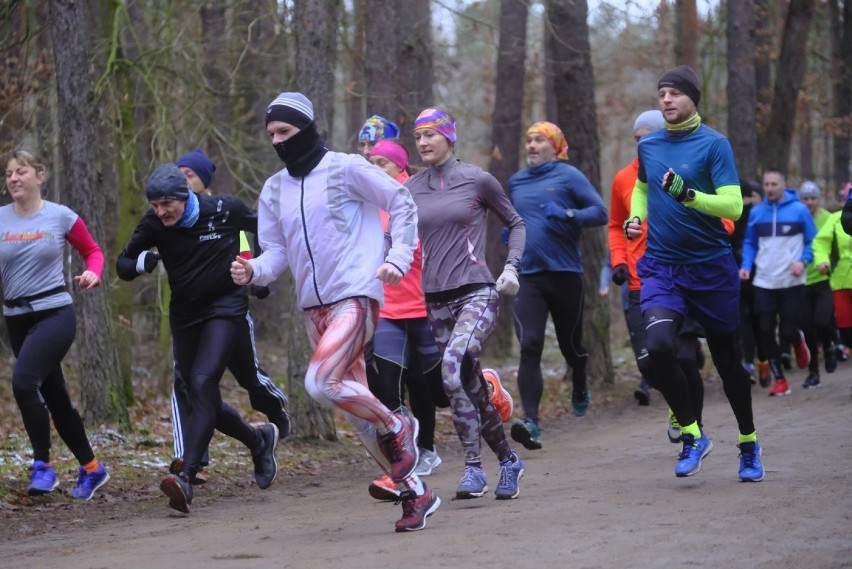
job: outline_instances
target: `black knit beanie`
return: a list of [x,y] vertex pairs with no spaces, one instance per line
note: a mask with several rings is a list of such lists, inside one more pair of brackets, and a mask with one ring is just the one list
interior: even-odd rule
[[149,201],[159,199],[170,199],[183,201],[187,201],[189,197],[189,191],[185,175],[176,164],[170,163],[159,165],[148,177],[145,183],[145,190],[146,196]]
[[658,89],[665,87],[669,87],[677,89],[687,95],[697,107],[701,98],[700,81],[694,70],[689,66],[685,65],[681,65],[664,73],[660,79],[658,85]]

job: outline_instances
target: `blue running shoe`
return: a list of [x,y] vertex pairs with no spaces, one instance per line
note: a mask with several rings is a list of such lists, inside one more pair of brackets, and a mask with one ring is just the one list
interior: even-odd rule
[[487,476],[482,468],[470,465],[465,465],[464,473],[457,489],[456,496],[457,499],[467,499],[482,497],[488,490],[487,481]]
[[27,488],[28,495],[33,496],[49,493],[56,489],[60,483],[54,469],[42,461],[38,460],[33,463],[31,468],[32,472],[30,483]]
[[756,442],[739,443],[740,455],[739,477],[741,482],[758,482],[764,479],[765,471],[760,461],[761,451],[761,446]]
[[510,458],[500,463],[499,481],[495,490],[496,499],[501,500],[515,499],[519,494],[519,482],[525,471],[525,466],[518,456],[516,452],[512,451]]
[[590,404],[590,394],[587,388],[583,394],[578,394],[574,393],[572,396],[572,409],[575,416],[582,417],[586,414]]
[[93,496],[96,490],[102,486],[110,479],[110,475],[104,466],[100,464],[98,470],[91,474],[87,473],[85,468],[81,466],[79,470],[77,485],[71,490],[70,495],[74,498],[86,501],[90,500]]
[[676,477],[687,477],[698,473],[701,468],[701,461],[712,449],[712,442],[704,433],[699,439],[695,439],[692,435],[684,434],[680,437],[683,444],[683,449],[678,458],[675,470]]

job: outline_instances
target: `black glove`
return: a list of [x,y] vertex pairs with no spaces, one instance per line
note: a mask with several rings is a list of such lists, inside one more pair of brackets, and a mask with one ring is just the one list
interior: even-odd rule
[[248,286],[250,294],[260,300],[262,300],[268,297],[270,293],[270,290],[268,286],[261,286],[252,284]]
[[621,286],[627,281],[629,277],[629,273],[627,265],[622,263],[618,265],[612,270],[612,274],[611,279],[614,284]]
[[624,221],[623,226],[623,231],[626,239],[630,240],[634,239],[628,234],[628,225],[634,222],[641,226],[641,219],[637,216],[632,217]]
[[161,257],[159,253],[151,251],[147,251],[142,254],[144,254],[143,265],[144,271],[148,273],[152,273],[157,267],[157,265]]
[[672,171],[670,171],[663,187],[667,190],[669,194],[681,203],[687,198],[687,189],[684,185],[683,179],[677,174]]

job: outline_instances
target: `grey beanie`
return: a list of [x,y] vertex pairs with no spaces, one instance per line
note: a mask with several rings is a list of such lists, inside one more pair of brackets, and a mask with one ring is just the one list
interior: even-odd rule
[[649,110],[641,113],[635,120],[633,126],[633,133],[640,129],[646,129],[652,132],[664,128],[665,120],[661,111],[657,110]]
[[266,113],[265,121],[267,125],[274,120],[285,122],[299,129],[303,129],[310,125],[314,120],[314,112],[312,104],[310,100],[302,94],[297,92],[282,92],[269,104]]
[[805,180],[801,185],[799,189],[798,194],[800,198],[811,197],[821,198],[821,192],[817,184],[809,180]]
[[149,201],[157,199],[171,199],[185,201],[189,198],[189,190],[187,184],[186,177],[177,165],[173,163],[167,163],[159,166],[147,177],[145,184],[145,190],[146,196]]

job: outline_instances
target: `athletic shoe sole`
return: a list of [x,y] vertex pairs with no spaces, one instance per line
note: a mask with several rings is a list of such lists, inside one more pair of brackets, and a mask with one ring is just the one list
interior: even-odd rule
[[392,491],[382,486],[372,483],[368,487],[368,494],[373,498],[380,501],[395,501],[399,499],[400,493],[398,490]]
[[488,487],[486,484],[481,492],[457,491],[456,494],[456,499],[473,499],[481,497],[485,495],[488,491]]
[[26,493],[30,496],[39,496],[53,492],[59,485],[59,480],[57,478],[51,488],[47,489],[41,488],[28,488]]
[[189,514],[189,503],[186,495],[180,485],[175,475],[169,475],[160,482],[160,489],[169,499],[169,507],[175,510]]

